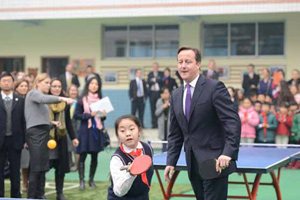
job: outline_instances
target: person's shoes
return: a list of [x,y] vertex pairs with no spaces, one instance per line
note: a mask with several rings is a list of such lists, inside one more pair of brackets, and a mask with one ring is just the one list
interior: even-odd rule
[[45,195],[41,195],[43,196],[37,196],[36,199],[47,199]]
[[62,194],[64,193],[59,193],[61,194],[57,194],[56,200],[66,200],[66,197]]
[[93,180],[89,180],[88,183],[91,188],[96,188],[97,186]]

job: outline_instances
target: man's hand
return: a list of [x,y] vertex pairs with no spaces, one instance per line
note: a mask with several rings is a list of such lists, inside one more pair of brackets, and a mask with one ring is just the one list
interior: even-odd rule
[[174,166],[167,166],[165,169],[164,173],[164,177],[165,181],[168,181],[168,183],[173,175],[174,171],[174,168],[175,170]]
[[216,167],[216,171],[221,171],[221,169],[224,169],[228,167],[231,159],[229,156],[221,155],[217,160]]

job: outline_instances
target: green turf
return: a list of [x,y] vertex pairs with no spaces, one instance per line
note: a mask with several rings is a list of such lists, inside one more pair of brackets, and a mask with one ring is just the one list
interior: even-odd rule
[[[103,200],[107,199],[107,189],[110,184],[108,180],[109,166],[109,161],[111,156],[115,149],[108,150],[107,149],[99,154],[98,163],[99,163],[95,179],[97,182],[98,187],[95,189],[90,189],[86,183],[86,191],[80,191],[76,185],[78,182],[78,172],[72,172],[66,175],[66,181],[64,195],[70,200]],[[295,200],[300,199],[298,195],[298,191],[300,187],[300,171],[283,169],[281,175],[280,185],[282,194],[282,199],[287,200]],[[178,193],[193,194],[186,172],[181,172],[178,177],[173,192]],[[258,194],[257,200],[271,200],[276,199],[275,191],[273,187],[269,186],[260,186]],[[153,174],[152,184],[150,192],[150,200],[159,200],[163,199],[156,175],[157,174]],[[55,187],[53,182],[54,178],[54,172],[52,169],[47,175],[48,186],[46,190],[47,193],[52,193],[47,195],[47,199],[55,199]],[[229,195],[247,195],[245,186],[237,185],[229,185]],[[230,181],[241,181],[243,180],[242,176],[233,173],[230,177]],[[88,156],[86,163],[85,177],[88,177],[90,159]],[[271,177],[267,174],[263,174],[262,181],[271,182]],[[9,184],[6,182],[6,197],[9,197]],[[248,180],[253,182],[254,174],[248,174]],[[195,198],[171,198],[175,200],[182,200],[193,199]],[[162,178],[163,171],[161,169],[160,173]],[[166,189],[166,184],[164,184]],[[72,187],[76,188],[70,189]],[[23,195],[24,199],[25,195]]]

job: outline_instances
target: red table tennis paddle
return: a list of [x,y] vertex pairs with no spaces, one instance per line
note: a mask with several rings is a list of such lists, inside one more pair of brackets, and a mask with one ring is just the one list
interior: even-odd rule
[[[141,174],[145,172],[149,169],[152,164],[152,160],[150,156],[146,155],[143,155],[136,157],[133,161],[130,171],[131,174],[133,175],[137,175]],[[120,170],[126,170],[128,169],[128,165],[120,167]]]
[[222,170],[220,167],[220,171],[216,171],[216,167],[217,161],[216,159],[208,159],[204,161],[200,163],[199,163],[198,167],[199,173],[203,179],[212,179],[216,178],[221,175]]

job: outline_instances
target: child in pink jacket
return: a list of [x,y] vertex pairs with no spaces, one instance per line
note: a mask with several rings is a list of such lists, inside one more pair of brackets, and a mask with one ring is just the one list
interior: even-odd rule
[[259,123],[259,117],[257,113],[254,109],[252,105],[251,101],[249,98],[245,98],[242,103],[242,106],[240,107],[239,114],[241,121],[242,126],[241,135],[241,143],[254,143],[254,141],[256,137],[256,127]]

